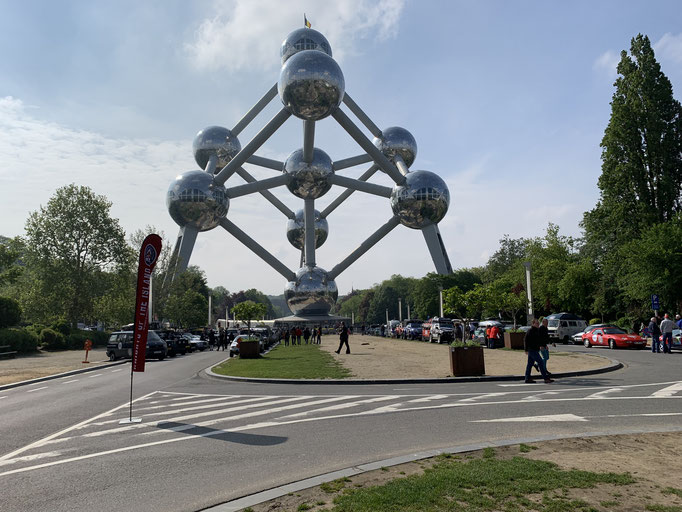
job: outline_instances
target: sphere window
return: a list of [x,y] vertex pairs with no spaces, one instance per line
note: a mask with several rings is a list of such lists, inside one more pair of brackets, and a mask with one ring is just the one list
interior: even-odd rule
[[317,48],[317,43],[311,39],[307,38],[297,40],[294,46],[298,51],[307,50],[313,50]]
[[202,202],[206,200],[206,194],[202,191],[198,189],[189,189],[181,192],[179,196],[181,201],[190,202]]

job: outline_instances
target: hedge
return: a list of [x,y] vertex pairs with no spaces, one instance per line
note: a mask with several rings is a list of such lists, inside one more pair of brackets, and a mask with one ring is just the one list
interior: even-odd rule
[[55,350],[62,350],[66,349],[66,340],[65,336],[61,333],[49,328],[44,328],[40,333],[40,341],[42,349]]
[[0,297],[0,328],[3,328],[18,325],[21,319],[21,309],[18,302],[13,299],[5,297]]
[[0,329],[0,345],[9,345],[11,350],[15,350],[22,353],[33,352],[37,350],[38,343],[39,339],[36,335],[27,329],[14,327],[15,328],[6,328]]

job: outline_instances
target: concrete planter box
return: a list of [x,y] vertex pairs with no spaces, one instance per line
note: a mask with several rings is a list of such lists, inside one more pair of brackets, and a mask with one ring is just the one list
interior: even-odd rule
[[465,376],[479,376],[485,374],[484,353],[482,347],[449,347],[449,351],[451,371],[452,375],[456,377]]
[[517,350],[520,349],[521,351],[524,347],[524,341],[525,333],[521,332],[504,332],[504,344],[505,348]]
[[239,357],[247,359],[248,358],[258,358],[260,354],[259,351],[259,341],[241,341],[239,344]]

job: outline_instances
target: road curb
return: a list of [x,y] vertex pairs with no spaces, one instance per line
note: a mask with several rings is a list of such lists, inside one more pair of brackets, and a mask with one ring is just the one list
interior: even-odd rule
[[[585,438],[614,435],[613,432],[586,432],[570,435],[552,435],[494,441],[465,445],[459,445],[437,450],[429,450],[354,466],[294,482],[239,498],[217,505],[201,509],[201,512],[234,512],[297,492],[341,478],[354,476],[385,467],[389,467],[434,457],[444,453],[458,454],[490,448],[510,446],[523,443],[533,443],[556,440]],[[682,432],[682,427],[663,429],[633,429],[620,432],[616,435],[625,435],[657,433]]]
[[130,360],[123,360],[121,361],[104,363],[96,366],[92,366],[61,373],[13,383],[2,385],[0,385],[0,391],[17,387],[24,386],[45,381],[56,379],[72,375],[75,375],[120,365],[130,362]]
[[[282,384],[362,385],[380,384],[428,384],[451,383],[466,383],[525,380],[525,375],[484,376],[470,377],[431,378],[415,379],[368,379],[364,380],[354,379],[276,379],[240,377],[221,375],[211,371],[215,364],[203,371],[211,377],[232,381],[243,382]],[[589,370],[558,373],[553,373],[552,378],[558,378],[584,376],[605,373],[615,371],[624,367],[623,363],[603,356],[597,355],[608,360],[610,364],[605,366]]]

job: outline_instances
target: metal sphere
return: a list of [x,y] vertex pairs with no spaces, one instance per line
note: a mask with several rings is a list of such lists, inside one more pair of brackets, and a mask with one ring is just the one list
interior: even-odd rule
[[406,182],[402,185],[396,185],[393,189],[390,200],[393,212],[400,218],[401,224],[410,228],[419,229],[440,222],[444,217],[449,207],[450,197],[448,188],[444,181],[434,173],[422,170],[408,173],[406,177]]
[[301,149],[295,151],[289,155],[284,164],[284,172],[290,175],[290,180],[287,185],[290,191],[299,198],[306,199],[316,199],[322,196],[329,191],[332,185],[331,178],[334,173],[332,160],[325,152],[317,148],[314,148],[312,162],[308,163],[303,160],[303,150]]
[[282,67],[278,84],[278,90],[280,98],[285,107],[295,116],[301,119],[311,121],[318,121],[332,114],[342,102],[345,90],[345,82],[343,74],[339,66],[331,57],[320,51],[312,50],[303,50],[290,57]]
[[408,168],[412,165],[416,157],[417,151],[417,145],[416,141],[410,132],[403,128],[399,127],[389,127],[382,131],[381,137],[377,137],[373,139],[374,144],[389,160],[394,161],[396,154],[400,155]]
[[338,295],[338,290],[335,281],[330,279],[326,271],[318,267],[310,267],[304,266],[297,272],[295,281],[288,282],[284,291],[284,295],[288,306],[294,315],[327,315],[336,302]]
[[[290,243],[296,248],[300,250],[304,249],[305,231],[304,210],[300,210],[296,212],[295,219],[289,219],[287,223],[287,237]],[[325,243],[328,236],[328,221],[324,218],[320,218],[320,211],[314,210],[315,236],[315,247],[318,248]]]
[[292,55],[304,50],[316,50],[324,53],[331,57],[332,53],[331,47],[327,39],[319,32],[315,30],[307,28],[302,28],[291,32],[283,42],[280,50],[282,66]]
[[198,132],[193,141],[193,152],[195,160],[202,169],[206,169],[209,159],[213,155],[217,155],[218,159],[216,167],[216,171],[222,169],[241,149],[241,145],[238,139],[229,129],[218,126],[210,126]]
[[169,212],[174,221],[182,227],[186,226],[193,227],[200,231],[207,231],[217,226],[221,219],[225,217],[229,208],[229,201],[224,187],[214,182],[213,176],[203,171],[195,170],[180,174],[169,186],[166,203]]

